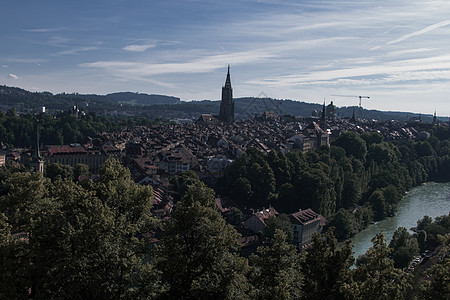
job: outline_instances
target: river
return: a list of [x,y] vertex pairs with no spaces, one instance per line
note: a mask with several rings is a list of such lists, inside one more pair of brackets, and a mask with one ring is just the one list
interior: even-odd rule
[[438,183],[430,182],[414,188],[407,193],[399,203],[396,215],[368,226],[369,227],[357,234],[352,238],[353,244],[354,257],[356,258],[360,255],[365,253],[372,245],[371,239],[378,233],[383,230],[388,244],[389,243],[395,231],[398,227],[404,227],[408,230],[417,225],[417,220],[422,219],[426,214],[434,219],[437,216],[445,215],[449,214],[450,208],[450,183]]

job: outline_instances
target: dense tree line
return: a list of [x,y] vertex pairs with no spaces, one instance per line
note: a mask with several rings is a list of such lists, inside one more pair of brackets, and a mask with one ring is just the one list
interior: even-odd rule
[[108,160],[100,171],[100,179],[95,183],[85,181],[83,185],[59,178],[52,181],[38,174],[10,171],[5,177],[2,173],[0,209],[2,220],[1,233],[1,277],[0,298],[17,299],[31,298],[36,299],[67,298],[72,299],[115,298],[131,295],[130,286],[135,285],[149,249],[148,239],[145,234],[154,227],[155,221],[150,212],[152,192],[150,188],[137,185],[131,180],[129,171],[114,160]]
[[385,142],[380,134],[373,132],[360,135],[354,132],[344,132],[332,143],[331,147],[324,146],[306,153],[292,152],[285,154],[273,151],[266,154],[254,149],[249,149],[228,167],[224,176],[216,183],[216,192],[228,195],[243,206],[249,206],[259,208],[273,205],[279,212],[291,213],[300,209],[310,208],[331,220],[331,225],[336,228],[336,236],[341,240],[346,239],[364,228],[373,220],[378,220],[394,215],[399,201],[407,190],[426,181],[450,181],[450,144],[448,127],[433,129],[431,137],[424,141],[409,141],[397,144]]
[[99,132],[118,130],[124,127],[132,127],[136,125],[149,125],[155,123],[143,117],[134,117],[114,119],[109,117],[90,114],[78,117],[68,112],[58,114],[55,116],[48,114],[38,114],[40,115],[25,114],[18,116],[16,111],[13,107],[5,113],[0,110],[0,142],[10,147],[30,147],[35,144],[36,129],[35,124],[38,120],[40,136],[40,143],[46,145],[56,145],[76,143],[88,136],[95,137]]
[[[422,280],[396,266],[391,254],[392,250],[386,243],[382,233],[376,236],[363,261],[355,268],[351,268],[354,261],[350,242],[339,243],[330,229],[323,237],[317,234],[313,237],[313,244],[307,251],[297,252],[284,231],[275,228],[272,236],[248,258],[239,255],[238,232],[223,219],[214,206],[214,192],[197,179],[191,179],[183,188],[170,219],[160,223],[150,215],[152,192],[150,188],[137,185],[131,180],[129,171],[111,158],[102,168],[98,182],[86,181],[78,183],[58,177],[50,179],[37,174],[24,173],[20,168],[1,169],[0,224],[0,298],[17,299],[202,299],[407,299],[411,294],[424,296],[448,293],[448,276],[438,277],[448,271],[450,260],[444,257],[426,273],[434,280]],[[441,233],[449,235],[449,217],[445,216],[432,221],[426,218],[419,221],[416,232],[426,231],[427,236],[437,235],[445,247],[449,247],[449,239],[442,238]],[[159,243],[154,243],[152,236],[159,228],[163,230]],[[403,242],[402,233],[397,233],[395,249],[400,249]],[[415,279],[419,282],[417,290],[411,287]]]

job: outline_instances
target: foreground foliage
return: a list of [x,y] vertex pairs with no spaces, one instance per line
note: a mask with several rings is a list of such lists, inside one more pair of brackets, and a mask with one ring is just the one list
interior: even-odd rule
[[[283,221],[274,223],[263,236],[265,241],[249,259],[239,255],[239,235],[233,227],[225,222],[214,206],[214,192],[195,177],[179,178],[179,197],[171,217],[160,224],[151,215],[152,192],[150,188],[137,185],[131,180],[129,171],[111,158],[102,168],[98,182],[85,181],[81,184],[55,177],[53,181],[38,174],[25,173],[20,168],[1,171],[0,223],[0,298],[5,299],[257,299],[411,299],[416,296],[426,299],[437,299],[448,294],[449,246],[450,216],[420,219],[412,236],[403,227],[397,230],[389,247],[381,232],[373,240],[373,246],[365,255],[356,268],[352,268],[354,260],[350,241],[339,243],[331,227],[324,235],[314,234],[312,246],[300,254],[290,242]],[[429,248],[438,243],[443,245],[436,264],[427,270],[417,269],[413,275],[397,265],[396,253],[405,248],[417,250],[417,239],[423,235],[423,247]],[[162,237],[156,244],[153,235],[160,228]]]

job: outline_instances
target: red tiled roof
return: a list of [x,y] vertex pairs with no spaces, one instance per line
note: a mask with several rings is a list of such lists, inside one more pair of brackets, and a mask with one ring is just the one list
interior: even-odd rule
[[[307,210],[303,210],[293,213],[289,216],[291,220],[291,223],[295,223],[303,225],[305,225],[318,220],[322,222],[320,223],[326,222],[326,219],[313,211],[312,209],[305,209]],[[323,219],[320,218],[322,217]]]
[[225,208],[223,207],[221,198],[215,198],[215,202],[217,207],[221,213],[224,213],[229,211],[229,208]]
[[272,207],[267,208],[269,209],[264,209],[255,213],[255,216],[259,218],[262,223],[265,224],[265,220],[267,220],[270,216],[274,216],[280,214]]
[[48,148],[48,152],[50,155],[68,153],[85,153],[87,152],[85,148],[84,148],[80,145],[49,145]]

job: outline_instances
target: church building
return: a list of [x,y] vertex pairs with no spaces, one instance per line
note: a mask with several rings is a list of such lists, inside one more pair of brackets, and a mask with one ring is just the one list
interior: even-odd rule
[[233,99],[231,83],[230,74],[230,67],[228,64],[228,70],[226,79],[225,86],[222,87],[222,95],[220,107],[219,118],[222,121],[228,123],[233,123],[234,121],[234,103]]

